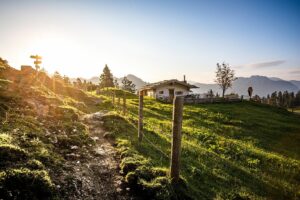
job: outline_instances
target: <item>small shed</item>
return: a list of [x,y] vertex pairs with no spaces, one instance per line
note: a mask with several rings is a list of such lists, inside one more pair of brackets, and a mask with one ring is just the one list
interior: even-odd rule
[[185,96],[190,94],[192,88],[198,88],[197,86],[193,85],[190,84],[186,82],[185,77],[184,80],[180,81],[176,79],[166,80],[146,85],[140,89],[140,93],[141,91],[144,96],[149,96],[158,99],[171,101],[175,96]]

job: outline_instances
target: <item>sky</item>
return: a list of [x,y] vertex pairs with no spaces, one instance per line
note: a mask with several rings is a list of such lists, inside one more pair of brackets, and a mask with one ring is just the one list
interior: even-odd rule
[[63,75],[88,78],[100,75],[106,63],[115,77],[121,77],[128,74],[133,74],[148,82],[152,82],[175,78],[182,79],[185,74],[188,80],[211,84],[215,78],[216,63],[228,63],[235,71],[237,76],[261,75],[280,78],[288,80],[300,80],[300,0],[224,0],[194,1],[184,0],[180,1],[172,0],[110,0],[104,1],[80,0],[0,0],[0,57],[7,60],[11,66],[18,68],[22,65],[34,65],[30,55],[40,54],[43,58],[41,66],[51,73],[58,71]]

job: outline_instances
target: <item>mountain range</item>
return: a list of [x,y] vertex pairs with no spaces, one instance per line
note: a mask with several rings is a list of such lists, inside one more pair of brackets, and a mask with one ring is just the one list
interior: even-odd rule
[[[227,94],[232,92],[241,95],[248,95],[247,89],[251,86],[253,89],[253,95],[258,95],[262,97],[272,93],[275,91],[283,91],[296,92],[300,90],[300,80],[293,80],[289,81],[285,80],[275,77],[270,77],[254,75],[249,77],[240,77],[234,82],[232,87],[226,91]],[[214,93],[218,93],[221,94],[221,90],[217,84],[211,84],[201,83],[193,81],[189,81],[189,83],[198,86],[199,88],[193,90],[194,93],[205,93],[209,90],[212,89]],[[134,75],[130,74],[125,76],[130,80],[136,85],[136,89],[138,89],[149,83]],[[99,77],[93,77],[86,80],[98,84],[99,82]],[[123,78],[116,78],[120,86]]]

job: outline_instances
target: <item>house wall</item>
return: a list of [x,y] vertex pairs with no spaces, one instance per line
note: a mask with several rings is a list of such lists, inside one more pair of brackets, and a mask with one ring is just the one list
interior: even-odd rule
[[[175,96],[179,96],[179,94],[176,94],[176,92],[182,92],[182,94],[180,94],[180,96],[183,95],[188,95],[189,93],[189,92],[188,88],[184,87],[185,86],[174,84],[176,85],[164,85],[157,88],[156,87],[155,95],[152,97],[157,98],[168,98],[169,96],[169,89],[174,89]],[[164,94],[160,94],[161,90],[163,93]]]

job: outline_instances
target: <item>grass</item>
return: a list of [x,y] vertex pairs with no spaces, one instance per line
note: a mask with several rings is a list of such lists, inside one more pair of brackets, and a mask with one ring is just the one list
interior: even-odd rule
[[[70,147],[76,145],[81,151],[83,146],[93,145],[93,140],[89,137],[87,127],[79,120],[79,116],[87,112],[91,112],[97,106],[93,104],[92,99],[96,97],[91,97],[81,91],[79,92],[74,88],[69,88],[67,91],[78,94],[75,99],[74,97],[56,93],[52,91],[44,85],[23,86],[21,85],[14,85],[16,89],[11,92],[0,92],[0,197],[7,199],[62,199],[67,198],[56,189],[55,185],[62,185],[60,181],[64,180],[64,175],[66,154],[73,153]],[[62,190],[68,186],[63,185]]]
[[[299,185],[300,169],[300,131],[299,116],[285,110],[251,102],[239,102],[241,103],[185,105],[184,112],[181,167],[181,177],[187,187],[182,191],[193,199],[297,199],[300,195]],[[130,157],[138,163],[141,161],[133,155],[142,156],[147,162],[151,169],[158,168],[168,171],[171,140],[171,127],[172,105],[158,102],[152,99],[145,98],[145,107],[144,111],[145,127],[144,134],[146,138],[140,146],[137,141],[137,125],[138,100],[134,98],[127,100],[128,113],[121,121],[118,109],[106,118],[105,125],[107,129],[114,133],[117,143],[123,146],[120,151],[124,158]],[[147,181],[153,184],[155,178]],[[140,185],[144,182],[140,180]]]

